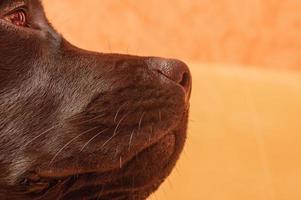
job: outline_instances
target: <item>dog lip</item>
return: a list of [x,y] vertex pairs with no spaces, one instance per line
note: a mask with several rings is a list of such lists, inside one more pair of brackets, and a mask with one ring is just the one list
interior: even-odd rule
[[[36,173],[41,177],[46,178],[59,179],[67,177],[81,174],[96,173],[108,173],[117,169],[121,169],[124,166],[132,161],[136,157],[146,150],[159,143],[163,140],[165,136],[172,134],[172,132],[177,131],[178,127],[185,122],[183,121],[187,116],[188,110],[186,110],[181,117],[178,118],[174,124],[168,128],[164,129],[158,129],[163,133],[153,133],[162,135],[150,143],[146,143],[144,146],[138,147],[135,149],[130,149],[129,154],[123,155],[121,161],[118,159],[112,162],[106,163],[108,165],[103,165],[103,162],[97,162],[102,159],[102,155],[97,157],[95,152],[90,153],[85,156],[81,155],[84,160],[79,159],[75,157],[68,157],[65,159],[59,160],[51,165],[47,164],[40,166],[35,169]],[[77,164],[78,160],[82,163],[89,163],[89,167],[88,165]],[[70,163],[67,166],[66,163]]]
[[[97,167],[97,162],[91,166],[90,166],[88,170],[82,169],[77,166],[76,167],[67,169],[54,167],[45,169],[41,168],[36,171],[37,175],[43,180],[47,180],[51,183],[55,182],[57,184],[50,184],[51,186],[41,193],[41,195],[53,193],[58,190],[57,188],[63,187],[65,191],[64,195],[70,194],[71,195],[79,194],[83,191],[94,191],[95,187],[100,187],[104,186],[106,190],[104,195],[108,195],[116,193],[126,195],[131,195],[136,192],[136,193],[151,191],[159,185],[169,173],[178,155],[182,148],[179,144],[178,137],[182,137],[186,134],[186,130],[180,128],[184,122],[186,123],[188,110],[183,115],[181,120],[172,128],[167,131],[155,142],[143,148],[133,155],[121,165],[117,164],[112,164],[110,168],[105,169]],[[129,184],[125,186],[123,180],[134,176],[137,177],[145,177],[134,185],[132,185],[130,181]],[[70,179],[75,179],[73,183],[67,186],[64,183]],[[136,170],[139,169],[145,169],[148,168],[151,170],[147,173],[142,170]]]
[[[81,189],[86,188],[85,189],[97,186],[101,189],[103,185],[107,189],[102,192],[105,194],[115,193],[117,192],[122,194],[131,193],[138,191],[144,190],[151,187],[158,182],[158,171],[164,168],[168,164],[170,159],[175,151],[176,137],[173,133],[167,135],[155,144],[139,153],[138,156],[132,159],[125,164],[123,168],[113,170],[115,174],[117,170],[119,175],[112,180],[105,181],[105,183],[101,182],[100,183],[96,182],[91,181],[91,183],[83,182],[77,182],[80,178],[75,182],[75,184],[68,189],[68,193],[76,193],[76,191],[80,191]],[[145,167],[146,165],[151,164],[155,159],[157,163],[156,163],[155,169],[149,171],[150,175],[143,179],[143,181],[136,181],[135,183],[124,185],[124,179],[129,178],[132,180],[132,176],[140,176],[140,170],[137,170]],[[156,159],[158,158],[157,154],[155,157],[154,152],[162,149],[163,147],[165,151],[161,153],[160,160]],[[140,157],[153,157],[147,161],[141,162],[142,158]],[[106,179],[106,174],[102,174],[99,179]],[[89,174],[83,174],[79,176],[89,176]],[[159,177],[159,181],[162,179]],[[110,177],[110,172],[108,176]],[[136,169],[134,172],[133,169]],[[96,176],[97,178],[97,171]]]
[[[103,174],[113,172],[111,171],[121,170],[130,163],[135,161],[135,158],[139,157],[142,154],[147,150],[157,145],[158,145],[168,138],[173,137],[173,138],[177,137],[175,135],[171,133],[167,133],[160,139],[156,142],[144,148],[137,153],[128,160],[118,166],[112,168],[108,170],[101,171],[97,166],[92,169],[85,171],[74,171],[69,169],[65,171],[63,170],[59,173],[55,171],[57,170],[47,169],[41,169],[37,170],[36,175],[37,176],[41,178],[50,179],[55,179],[59,180],[63,179],[67,177],[81,175],[94,173]],[[175,148],[175,143],[169,143],[168,148],[168,149]]]
[[[138,153],[137,155],[131,159],[120,168],[116,168],[106,172],[99,172],[96,168],[93,172],[79,173],[71,173],[64,176],[48,173],[50,172],[40,172],[34,176],[36,181],[39,183],[39,181],[49,182],[49,188],[44,188],[40,195],[46,194],[51,191],[60,186],[65,188],[64,196],[71,196],[75,195],[76,197],[84,191],[92,191],[89,195],[99,194],[99,190],[103,192],[103,196],[109,196],[117,193],[121,195],[121,197],[130,195],[133,193],[146,190],[153,187],[161,182],[161,179],[159,171],[163,171],[175,152],[176,144],[176,136],[173,132],[166,135],[156,143]],[[143,181],[137,181],[135,185],[131,184],[125,185],[123,179],[135,176],[139,177],[140,171],[136,169],[138,164],[143,166],[137,167],[140,169],[149,163],[141,162],[142,158],[139,160],[140,157],[151,157],[153,154],[153,158],[145,162],[153,162],[157,157],[154,153],[160,149],[164,149],[164,151],[160,157],[161,159],[157,161],[155,168],[149,172],[149,177],[143,179]],[[87,177],[91,177],[91,181],[90,178],[87,183]],[[64,185],[70,185],[67,189]],[[112,178],[112,174],[116,175]],[[108,188],[103,191],[103,188]],[[97,187],[98,191],[96,191]]]

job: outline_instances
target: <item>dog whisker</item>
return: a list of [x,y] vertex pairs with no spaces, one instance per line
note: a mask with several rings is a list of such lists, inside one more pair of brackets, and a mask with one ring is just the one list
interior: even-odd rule
[[81,125],[94,120],[101,118],[105,116],[105,114],[100,114],[102,115],[98,115],[94,117],[83,121],[75,124],[76,125]]
[[116,136],[114,135],[113,134],[110,138],[103,143],[102,148],[108,143]]
[[151,144],[151,138],[153,135],[153,125],[151,125],[150,128],[150,134],[148,136],[148,143]]
[[116,135],[117,133],[117,131],[120,125],[125,118],[126,118],[129,113],[128,113],[124,115],[120,120],[116,126],[115,130],[114,131],[113,135]]
[[[56,124],[58,125],[53,126],[50,128],[41,133],[32,139],[23,146],[25,147],[27,146],[39,138],[48,133],[54,129],[62,125],[60,124]],[[100,115],[99,115],[90,119],[84,121],[76,124],[77,125],[85,124],[86,123],[105,116],[104,114]]]
[[138,135],[141,129],[142,121],[145,114],[145,112],[143,112],[140,118],[138,125],[138,131],[137,133]]
[[115,130],[114,130],[113,134],[107,141],[103,143],[102,147],[103,147],[108,143],[117,135],[117,131],[122,121],[126,118],[128,113],[124,115],[120,120],[116,126]]
[[133,129],[130,136],[129,145],[128,150],[130,150],[132,141],[134,135],[135,129]]
[[126,103],[123,103],[119,108],[116,113],[114,119],[114,123],[116,123],[118,115],[124,105],[126,105]]
[[86,131],[85,131],[72,139],[67,143],[54,155],[49,164],[50,165],[51,165],[61,152],[66,148],[73,142],[77,139],[84,135],[85,134],[86,134],[91,131],[98,129],[100,127],[95,127],[90,129]]
[[161,110],[158,111],[159,116],[159,120],[161,123],[162,119],[162,114]]
[[61,125],[62,124],[58,124],[54,126],[53,126],[45,131],[41,133],[25,144],[24,147],[28,146],[30,144],[42,136],[48,133]]
[[96,138],[103,133],[108,130],[108,128],[104,130],[102,130],[102,131],[98,133],[94,136],[87,142],[84,144],[80,151],[81,152],[83,152],[84,149]]

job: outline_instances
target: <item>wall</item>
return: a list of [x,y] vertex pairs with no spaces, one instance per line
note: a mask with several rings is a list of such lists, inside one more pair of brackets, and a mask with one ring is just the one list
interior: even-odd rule
[[44,0],[48,15],[56,28],[75,44],[88,49],[109,52],[118,52],[148,55],[157,55],[213,63],[219,63],[253,65],[264,67],[281,68],[292,68],[297,69],[301,68],[301,0],[296,0]]

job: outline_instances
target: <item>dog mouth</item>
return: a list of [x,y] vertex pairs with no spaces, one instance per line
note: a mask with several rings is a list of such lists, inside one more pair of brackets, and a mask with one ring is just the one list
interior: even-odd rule
[[[129,199],[136,195],[137,196],[146,195],[151,188],[157,187],[161,182],[164,174],[159,174],[168,169],[169,163],[174,151],[175,145],[175,135],[169,134],[162,139],[157,143],[139,153],[122,168],[113,170],[110,172],[98,176],[94,174],[84,174],[82,181],[80,178],[70,187],[63,199],[74,199],[81,195],[85,195],[89,198],[92,199],[97,197],[101,199]],[[93,177],[94,181],[86,181],[92,178]],[[145,194],[141,194],[142,190]]]
[[71,168],[67,169],[66,168],[61,171],[56,169],[46,170],[40,170],[35,173],[22,184],[25,186],[26,195],[33,199],[46,200],[50,199],[69,200],[94,200],[98,199],[107,200],[145,200],[152,192],[156,190],[172,170],[184,145],[185,135],[182,130],[176,129],[167,133],[155,143],[148,146],[138,152],[126,161],[119,160],[119,164],[114,165],[113,167],[104,171],[96,165],[91,167],[86,171],[79,168],[75,169],[70,162]]
[[52,194],[55,194],[54,198],[58,199],[67,200],[85,199],[90,200],[96,199],[109,200],[145,199],[147,196],[161,184],[167,173],[169,173],[174,164],[173,160],[176,155],[177,137],[174,131],[165,136],[156,143],[145,149],[140,152],[123,165],[106,172],[99,172],[95,168],[95,172],[83,173],[74,173],[70,172],[69,176],[64,176],[47,172],[41,172],[37,174],[31,175],[31,178],[27,179],[27,194],[32,196],[33,198],[40,197],[37,199],[50,199]]
[[[23,191],[33,199],[39,199],[43,200],[54,199],[66,200],[70,199],[74,200],[78,199],[127,200],[143,200],[152,192],[157,189],[164,180],[171,172],[183,148],[186,136],[188,113],[189,108],[181,97],[172,100],[172,102],[177,102],[164,109],[158,109],[163,112],[154,112],[153,106],[149,112],[145,112],[146,108],[145,101],[140,101],[139,107],[143,107],[144,112],[141,113],[136,111],[132,113],[131,118],[122,118],[127,115],[122,110],[118,110],[119,114],[111,113],[105,120],[120,122],[110,127],[112,127],[107,134],[99,135],[94,144],[85,145],[86,142],[80,144],[81,149],[87,150],[76,153],[70,152],[69,156],[58,159],[50,165],[41,166],[37,169],[22,183]],[[85,124],[88,128],[95,124],[108,124],[107,121],[102,122],[98,118],[97,121],[89,120],[89,124]],[[136,131],[134,139],[132,139],[131,131],[133,127],[140,131]],[[120,154],[113,153],[117,146],[121,149]],[[106,143],[108,148],[95,151],[100,146],[105,146]],[[84,141],[87,141],[93,135],[89,135]],[[68,152],[69,148],[64,150]],[[100,107],[96,104],[96,108]]]

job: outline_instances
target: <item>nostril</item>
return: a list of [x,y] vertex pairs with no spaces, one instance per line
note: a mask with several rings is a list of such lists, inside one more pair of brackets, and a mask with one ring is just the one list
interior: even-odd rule
[[189,90],[190,80],[190,76],[188,72],[184,72],[182,76],[181,81],[178,83],[186,89],[184,90]]
[[149,58],[148,61],[148,66],[153,70],[157,72],[172,81],[180,86],[184,89],[187,96],[189,96],[191,92],[192,77],[191,76],[188,66],[183,62],[179,60],[173,59],[153,58]]

